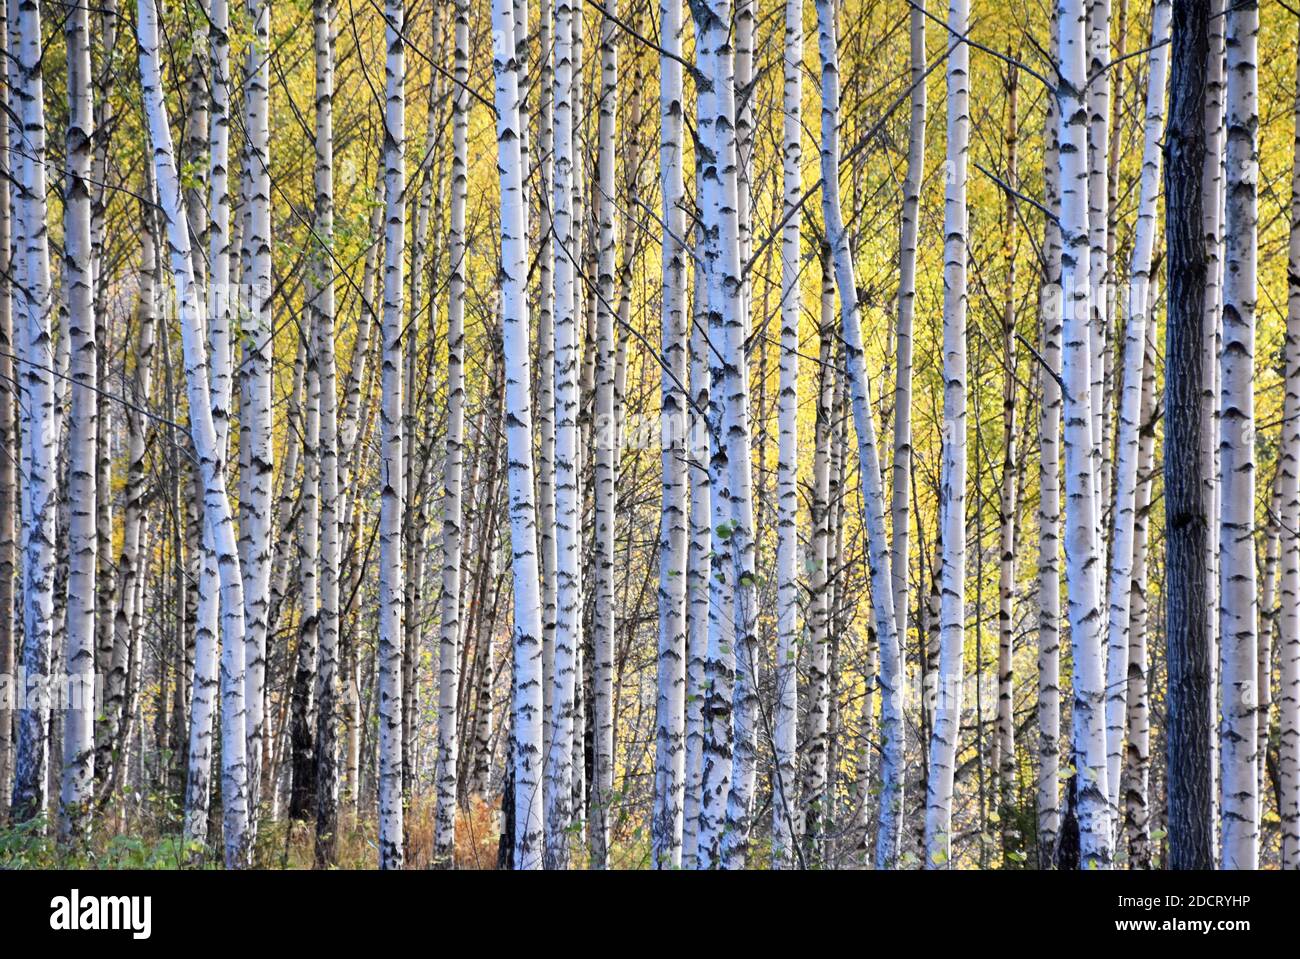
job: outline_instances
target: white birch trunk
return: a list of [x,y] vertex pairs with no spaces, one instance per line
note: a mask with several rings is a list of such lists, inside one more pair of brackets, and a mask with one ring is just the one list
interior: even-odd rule
[[782,182],[784,224],[781,239],[781,343],[778,412],[778,497],[776,707],[774,738],[772,860],[774,869],[792,866],[794,850],[797,768],[799,599],[798,568],[798,431],[799,320],[802,309],[801,285],[802,155],[803,6],[801,0],[786,0],[784,14]]
[[1148,303],[1149,321],[1146,325],[1146,344],[1142,383],[1142,421],[1138,459],[1138,489],[1134,520],[1133,572],[1131,581],[1130,618],[1126,693],[1127,735],[1124,799],[1124,822],[1130,868],[1150,868],[1151,862],[1149,793],[1150,771],[1150,718],[1148,688],[1149,662],[1147,634],[1148,614],[1147,549],[1154,470],[1156,400],[1155,387],[1156,342],[1154,314],[1159,300],[1151,283]]
[[[14,330],[16,282],[0,283],[0,448],[5,454],[0,460],[0,672],[13,675],[15,667],[15,644],[17,618],[15,614],[17,557],[18,479],[16,449],[18,380],[14,360],[18,358]],[[16,61],[10,56],[8,0],[0,0],[0,77],[6,81],[0,99],[5,115],[0,121],[0,175],[5,179],[0,185],[0,269],[16,281],[21,279],[19,247],[23,239],[15,232],[15,210],[20,200],[18,179],[13,175],[20,165],[10,153],[10,145],[20,142],[21,136],[16,129],[16,113],[11,111],[11,88],[9,73]],[[0,715],[0,817],[8,820],[13,764],[13,708],[11,703]]]
[[272,533],[272,296],[274,282],[271,261],[270,99],[271,11],[269,0],[247,0],[247,15],[254,31],[244,66],[246,161],[248,165],[248,210],[242,241],[249,266],[241,279],[244,297],[241,420],[240,521],[240,556],[244,578],[246,636],[244,654],[244,672],[248,775],[251,822],[255,833],[262,769],[267,632],[269,627]]
[[910,566],[910,510],[912,447],[911,417],[913,362],[913,319],[915,310],[918,213],[921,185],[924,175],[927,98],[925,77],[926,63],[926,0],[917,0],[910,13],[909,35],[911,92],[906,175],[904,179],[899,249],[900,254],[894,411],[891,499],[892,564],[894,608],[900,644],[905,644],[908,633],[908,574]]
[[333,190],[334,4],[329,0],[315,0],[313,7],[314,44],[316,72],[315,187],[313,306],[319,379],[320,521],[320,599],[316,685],[317,713],[314,766],[316,790],[316,865],[321,868],[333,863],[337,846],[339,785],[337,731],[338,676],[341,587],[340,528],[340,479],[337,404],[338,400],[335,346],[335,320]]
[[680,60],[682,25],[682,0],[660,0],[660,38],[664,51],[660,56],[660,158],[663,219],[661,337],[663,364],[661,375],[661,432],[662,512],[659,551],[659,630],[657,679],[655,805],[652,827],[652,865],[657,868],[679,868],[682,860],[682,835],[687,637],[686,632],[686,586],[688,537],[686,440],[688,420],[686,268],[684,190],[682,166],[682,66]]
[[452,93],[452,133],[453,145],[449,248],[450,268],[447,345],[447,430],[444,469],[442,521],[443,563],[440,602],[441,613],[438,671],[438,732],[435,783],[437,791],[435,829],[435,856],[440,864],[448,862],[454,849],[459,754],[458,725],[460,673],[462,526],[462,483],[464,452],[464,413],[465,391],[464,358],[464,320],[466,277],[465,215],[467,195],[467,159],[469,56],[469,6],[467,0],[458,0],[455,7],[454,36],[454,85]]
[[205,340],[197,286],[170,129],[168,125],[158,57],[158,20],[154,0],[138,0],[137,24],[143,92],[159,199],[166,222],[172,274],[179,303],[192,439],[203,485],[204,523],[218,567],[222,640],[222,793],[226,868],[237,868],[247,861],[248,799],[245,753],[243,686],[244,614],[243,586],[232,510],[224,484],[223,451],[219,449],[212,415]]
[[1208,617],[1210,689],[1208,733],[1211,762],[1211,796],[1215,865],[1219,860],[1218,832],[1219,828],[1219,708],[1218,649],[1220,630],[1219,568],[1220,526],[1219,396],[1221,377],[1219,353],[1222,335],[1224,218],[1225,214],[1224,171],[1225,131],[1225,25],[1228,0],[1210,0],[1204,110],[1206,147],[1202,184],[1202,228],[1206,247],[1207,265],[1202,332],[1202,362],[1200,444],[1205,508],[1207,512],[1205,601]]
[[94,284],[91,241],[91,141],[94,134],[89,15],[85,5],[72,8],[64,24],[67,59],[68,119],[66,161],[68,170],[64,199],[64,277],[70,353],[71,397],[67,485],[69,506],[66,644],[63,661],[66,679],[59,837],[72,845],[88,840],[94,777],[95,660],[96,582],[98,547],[96,504],[98,410],[97,345],[94,333]]
[[[999,498],[999,547],[997,700],[995,745],[998,810],[1002,824],[1004,861],[1012,848],[1010,813],[1013,805],[1016,774],[1013,651],[1019,492],[1017,431],[1018,423],[1017,333],[1016,329],[1017,263],[1019,236],[1016,198],[1008,192],[1005,198],[1003,240],[1006,271],[1002,324],[1003,380],[1002,398],[1003,444]],[[1006,182],[1015,190],[1019,184],[1019,74],[1012,67],[1007,82]]]
[[1300,55],[1298,51],[1295,72],[1296,90],[1293,111],[1295,123],[1290,209],[1290,227],[1288,253],[1288,296],[1285,341],[1285,390],[1280,451],[1281,552],[1279,636],[1279,813],[1282,839],[1281,858],[1283,869],[1300,869]]
[[1108,644],[1106,686],[1106,720],[1109,802],[1118,829],[1121,767],[1128,702],[1126,681],[1129,670],[1129,643],[1130,607],[1135,549],[1134,545],[1144,362],[1154,243],[1157,231],[1157,203],[1161,188],[1161,156],[1171,14],[1169,0],[1157,0],[1153,12],[1138,208],[1125,301],[1125,335],[1122,365],[1123,388],[1119,404],[1119,430],[1116,446],[1116,475],[1108,592]]
[[829,249],[823,247],[820,257],[821,274],[819,344],[819,371],[816,413],[812,501],[812,550],[808,620],[807,699],[805,723],[803,801],[798,829],[810,854],[815,854],[819,845],[827,774],[829,686],[830,579],[832,564],[839,562],[833,551],[831,531],[831,473],[833,418],[842,378],[837,363],[834,306],[835,288]]
[[1088,245],[1088,191],[1083,94],[1086,85],[1085,16],[1082,0],[1060,0],[1058,13],[1059,55],[1061,229],[1063,237],[1062,273],[1064,421],[1066,516],[1065,546],[1069,620],[1073,658],[1073,687],[1072,732],[1081,864],[1088,868],[1108,868],[1111,856],[1104,712],[1104,675],[1101,596],[1102,567],[1097,532],[1096,446],[1092,429],[1090,319],[1091,282],[1086,268]]
[[493,51],[498,158],[501,192],[501,261],[503,354],[505,378],[505,409],[514,600],[512,735],[514,803],[514,865],[516,869],[541,869],[543,858],[543,799],[541,787],[542,733],[542,615],[536,537],[530,398],[528,307],[525,288],[527,273],[527,244],[519,104],[521,99],[513,17],[507,0],[492,0],[493,32],[501,38]]
[[[156,318],[156,293],[155,278],[159,264],[153,204],[155,194],[152,175],[146,171],[148,202],[142,204],[141,260],[139,298],[136,314],[137,332],[129,393],[132,403],[124,412],[127,435],[127,466],[124,499],[122,545],[117,562],[121,578],[120,597],[113,619],[113,636],[109,683],[115,690],[107,696],[105,706],[110,724],[109,743],[122,745],[127,738],[134,701],[129,695],[128,677],[132,652],[139,637],[137,619],[140,614],[144,579],[141,559],[146,523],[146,422],[141,410],[146,408],[152,385],[152,371]],[[125,769],[124,756],[119,754],[113,762],[110,789],[115,793],[123,780]]]
[[[19,149],[15,235],[16,261],[24,280],[16,300],[20,423],[22,439],[20,474],[28,478],[20,493],[23,543],[21,585],[24,609],[20,667],[27,689],[42,691],[50,680],[55,598],[57,485],[55,468],[57,437],[50,316],[52,305],[47,227],[45,130],[39,4],[13,2],[9,8],[11,61],[9,73],[11,94],[16,96],[19,125],[13,133],[13,144]],[[16,714],[17,742],[11,812],[14,822],[23,823],[48,813],[50,704],[48,696],[36,695]]]
[[600,91],[598,103],[596,209],[599,230],[595,351],[596,361],[595,419],[594,522],[595,526],[593,644],[594,755],[589,832],[593,868],[608,867],[609,823],[614,767],[613,665],[616,618],[614,573],[615,477],[617,467],[619,426],[616,419],[615,394],[615,241],[615,126],[618,101],[618,62],[616,38],[618,28],[610,17],[615,16],[615,0],[603,0],[600,39]]
[[[689,411],[690,514],[691,534],[687,567],[687,666],[686,685],[685,788],[682,867],[695,869],[697,862],[700,798],[705,729],[704,708],[709,636],[712,533],[709,462],[712,448],[706,419],[710,401],[707,288],[703,270],[703,232],[697,225],[692,256],[693,313],[690,340],[690,387],[692,400]],[[696,196],[701,195],[700,178],[702,171],[697,161],[696,174]]]
[[402,424],[403,388],[402,348],[404,332],[404,257],[406,212],[405,141],[405,38],[406,14],[404,0],[386,0],[384,15],[386,23],[385,102],[383,154],[385,190],[382,338],[381,465],[381,514],[380,518],[378,688],[379,744],[379,864],[381,869],[402,869],[404,862],[403,794],[402,790],[403,614],[402,518],[405,503]]
[[[755,591],[748,397],[737,191],[736,107],[733,63],[727,37],[731,13],[730,0],[692,6],[697,32],[697,66],[710,91],[697,108],[703,157],[703,223],[709,239],[706,254],[712,377],[710,416],[714,420],[711,483],[714,529],[727,548],[715,544],[714,595],[710,610],[710,689],[705,708],[707,725],[697,867],[742,867],[747,847],[753,782],[752,751],[749,758],[748,782],[733,780],[731,712],[737,655],[747,659],[749,676],[756,664]],[[734,736],[738,741],[744,730],[738,727]]]
[[[1059,666],[1060,632],[1060,475],[1060,433],[1062,400],[1060,387],[1062,299],[1061,287],[1062,241],[1060,223],[1059,107],[1055,96],[1048,96],[1045,129],[1046,148],[1044,161],[1045,201],[1053,216],[1046,219],[1043,244],[1043,281],[1038,302],[1041,314],[1043,367],[1039,371],[1041,390],[1039,455],[1038,630],[1038,757],[1036,803],[1040,868],[1049,868],[1053,860],[1059,828],[1060,707]],[[1053,8],[1051,51],[1054,60],[1059,51],[1058,14]]]
[[1226,204],[1223,297],[1223,341],[1220,355],[1221,387],[1219,399],[1220,513],[1220,667],[1222,723],[1219,730],[1221,841],[1221,866],[1228,869],[1257,869],[1259,856],[1257,784],[1257,649],[1258,605],[1255,538],[1255,466],[1254,365],[1256,297],[1258,149],[1257,54],[1259,11],[1255,0],[1235,1],[1227,14]]
[[969,47],[955,38],[967,33],[969,10],[967,0],[952,0],[949,6],[947,80],[947,129],[948,173],[946,178],[944,226],[943,415],[943,456],[940,509],[940,532],[942,547],[940,630],[941,634],[940,667],[927,789],[924,867],[945,868],[951,865],[951,842],[953,786],[960,732],[964,675],[966,420],[966,275],[967,253],[966,169],[969,144]]
[[576,236],[573,207],[574,145],[574,81],[573,18],[581,15],[570,0],[557,0],[555,21],[553,131],[555,153],[552,214],[555,254],[554,278],[555,448],[556,545],[556,623],[550,699],[553,721],[546,760],[547,867],[560,869],[567,865],[573,794],[573,740],[575,733],[575,695],[582,624],[581,567],[581,499],[579,487],[578,382],[580,352],[575,299]]
[[1088,325],[1092,455],[1096,529],[1095,534],[1102,578],[1107,565],[1104,517],[1108,498],[1104,465],[1105,436],[1109,428],[1106,422],[1105,371],[1110,332],[1108,171],[1111,100],[1111,0],[1086,0],[1087,83],[1082,88],[1087,114],[1087,194],[1088,270],[1090,289]]
[[[858,441],[859,472],[865,510],[873,612],[880,652],[882,717],[881,812],[876,851],[877,868],[893,868],[900,851],[903,793],[903,747],[901,650],[893,605],[891,557],[886,535],[884,497],[864,352],[852,250],[844,225],[839,196],[839,75],[836,31],[831,0],[817,0],[817,9],[822,69],[821,161],[823,213],[840,299],[845,352],[854,423]],[[964,148],[960,149],[961,178],[964,189]]]

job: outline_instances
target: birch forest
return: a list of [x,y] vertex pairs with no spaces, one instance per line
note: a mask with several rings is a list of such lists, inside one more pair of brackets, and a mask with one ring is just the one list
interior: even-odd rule
[[160,0],[0,0],[0,868],[767,869],[1300,869],[1300,11],[1287,0]]

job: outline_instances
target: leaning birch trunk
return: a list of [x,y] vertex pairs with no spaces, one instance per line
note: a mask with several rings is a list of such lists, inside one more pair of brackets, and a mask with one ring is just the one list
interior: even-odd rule
[[1278,777],[1283,869],[1300,869],[1300,55],[1298,51],[1295,73],[1296,90],[1293,111],[1295,122],[1289,244],[1288,301],[1285,339],[1285,393],[1280,454],[1282,527],[1279,632],[1279,731]]
[[269,0],[247,0],[247,12],[254,31],[245,62],[245,124],[249,190],[247,215],[243,240],[250,270],[242,277],[242,288],[247,299],[243,320],[244,345],[241,384],[241,446],[247,440],[240,471],[240,559],[243,564],[246,634],[244,672],[248,775],[251,823],[255,837],[261,779],[264,732],[263,708],[270,606],[272,506],[272,300],[274,284],[271,259],[270,99],[271,11]]
[[86,7],[78,4],[64,21],[67,57],[68,119],[66,158],[68,170],[64,201],[64,280],[70,350],[71,406],[68,443],[69,567],[67,583],[64,711],[62,785],[59,812],[59,839],[76,846],[88,840],[94,779],[94,672],[98,536],[96,522],[96,442],[98,430],[97,346],[94,334],[94,289],[90,223],[91,207],[90,184],[93,125],[89,15]]
[[403,609],[402,522],[404,502],[402,448],[403,369],[402,364],[406,182],[404,165],[405,131],[405,0],[385,0],[386,81],[383,153],[385,188],[383,292],[382,322],[381,495],[379,581],[378,711],[379,721],[379,864],[381,869],[402,869],[404,862],[403,797],[402,793]]
[[521,151],[519,68],[515,44],[513,16],[507,0],[492,0],[493,31],[503,39],[493,49],[498,160],[500,176],[502,326],[510,521],[513,560],[514,632],[512,640],[514,667],[510,756],[513,762],[514,822],[513,864],[516,869],[541,869],[543,831],[541,781],[542,739],[542,615],[537,551],[531,426],[528,309],[525,287],[527,276],[527,244]]
[[969,48],[960,38],[967,32],[969,13],[967,0],[952,0],[949,9],[947,79],[947,144],[949,171],[946,179],[944,229],[944,304],[943,327],[944,427],[940,511],[940,532],[942,548],[940,631],[941,635],[940,667],[927,787],[924,867],[945,868],[951,865],[951,831],[953,792],[960,725],[964,671],[966,422],[966,282],[967,244],[966,175],[969,140]]
[[466,276],[465,212],[467,196],[467,157],[469,57],[469,12],[467,0],[458,0],[455,9],[454,34],[454,86],[452,94],[452,133],[453,145],[449,247],[450,267],[447,344],[447,393],[448,413],[444,469],[442,524],[443,560],[440,602],[441,615],[438,669],[438,729],[436,769],[435,861],[440,865],[449,864],[454,850],[459,753],[458,724],[460,675],[462,523],[462,483],[464,452],[464,413],[465,391],[464,356],[464,319]]
[[192,439],[203,484],[203,513],[219,572],[222,643],[222,797],[226,868],[237,868],[247,861],[248,799],[246,772],[242,672],[245,635],[243,587],[233,515],[224,484],[224,451],[219,448],[212,414],[204,333],[178,176],[162,88],[158,52],[158,21],[154,0],[138,0],[138,31],[143,92],[159,200],[165,219],[176,298],[179,306]]
[[1116,475],[1108,592],[1108,643],[1106,685],[1107,785],[1118,838],[1120,783],[1128,701],[1127,688],[1130,612],[1135,549],[1134,543],[1142,403],[1144,361],[1154,242],[1157,230],[1157,203],[1160,191],[1160,174],[1171,7],[1169,0],[1157,0],[1153,12],[1141,175],[1136,226],[1131,254],[1125,305],[1125,335],[1123,357],[1123,389],[1119,404],[1119,430],[1116,446]]
[[663,365],[661,376],[661,427],[662,511],[659,550],[659,628],[656,715],[655,804],[652,826],[652,867],[677,868],[681,866],[685,721],[687,510],[687,345],[685,217],[682,163],[682,66],[680,60],[682,25],[682,0],[661,0],[660,37],[665,50],[660,57],[660,161],[663,216],[661,338]]
[[[880,653],[881,738],[882,742],[880,813],[876,852],[876,868],[893,868],[900,852],[904,784],[902,703],[904,692],[898,629],[893,606],[891,555],[886,537],[884,497],[865,357],[852,249],[843,220],[839,192],[839,74],[836,30],[831,0],[820,0],[816,3],[822,68],[821,159],[823,214],[840,298],[845,355],[858,445],[859,473],[865,507],[873,613]],[[956,152],[961,167],[957,175],[964,189],[965,147]],[[965,0],[955,0],[964,34]],[[964,44],[952,54],[964,62],[966,55]],[[965,107],[961,106],[961,131],[966,130]]]
[[618,96],[617,27],[613,20],[616,0],[603,0],[600,36],[600,90],[598,103],[596,209],[599,233],[595,348],[596,368],[594,455],[594,534],[593,695],[595,711],[591,800],[589,831],[593,869],[608,867],[609,823],[613,787],[614,759],[613,675],[614,671],[615,597],[614,569],[616,448],[619,429],[615,413],[615,261],[616,257],[615,190],[615,124]]
[[787,868],[794,863],[795,811],[797,807],[798,643],[798,436],[797,432],[799,321],[802,308],[800,247],[802,220],[802,119],[803,7],[801,0],[785,0],[783,75],[783,139],[782,143],[784,214],[781,243],[781,344],[778,412],[778,497],[776,708],[774,739],[772,867]]
[[[209,26],[210,58],[215,79],[208,139],[211,221],[209,251],[213,272],[209,281],[207,338],[210,364],[211,404],[217,446],[224,460],[228,447],[230,391],[229,327],[230,293],[225,287],[231,269],[226,257],[229,227],[228,162],[228,6],[218,1],[212,5]],[[191,690],[191,714],[185,808],[186,837],[202,846],[207,836],[212,754],[212,730],[220,681],[218,666],[218,609],[219,569],[206,535],[200,566],[199,603],[196,615],[194,674]],[[124,677],[129,666],[123,642],[121,671]],[[225,650],[232,658],[244,656],[242,650]],[[231,669],[228,674],[243,676],[243,670]]]
[[[11,58],[9,91],[17,97],[18,127],[11,134],[20,159],[16,188],[18,199],[14,242],[24,283],[19,286],[17,330],[20,426],[22,439],[21,474],[29,478],[20,492],[23,542],[21,585],[24,607],[20,668],[28,688],[50,681],[53,630],[57,488],[55,469],[57,435],[50,314],[52,306],[46,220],[45,133],[39,4],[12,3],[9,9]],[[16,714],[17,737],[11,817],[17,824],[46,815],[48,803],[50,705],[47,697],[37,696]]]
[[1259,15],[1257,0],[1239,0],[1227,12],[1227,105],[1225,254],[1223,280],[1223,334],[1219,404],[1220,506],[1220,640],[1221,724],[1219,733],[1221,841],[1220,865],[1226,869],[1257,869],[1259,844],[1256,767],[1257,737],[1257,649],[1258,605],[1255,538],[1255,463],[1254,366],[1256,298],[1258,145],[1257,46]]

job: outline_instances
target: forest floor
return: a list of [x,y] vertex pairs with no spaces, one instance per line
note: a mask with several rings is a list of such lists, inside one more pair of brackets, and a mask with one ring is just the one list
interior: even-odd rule
[[[221,868],[220,851],[204,853],[201,845],[187,846],[180,834],[180,815],[172,797],[148,796],[133,802],[121,802],[106,809],[87,848],[73,851],[58,845],[52,828],[44,819],[0,828],[0,869],[148,869]],[[496,869],[499,838],[499,809],[475,797],[458,812],[453,867],[463,869]],[[283,820],[264,821],[259,828],[253,855],[254,869],[309,869],[313,867],[314,835],[312,823]],[[339,834],[337,867],[344,869],[373,869],[377,866],[374,839],[378,828],[373,820],[345,814]],[[425,869],[433,866],[434,802],[431,797],[414,800],[406,810],[407,869]],[[213,835],[219,828],[219,806],[214,807]]]

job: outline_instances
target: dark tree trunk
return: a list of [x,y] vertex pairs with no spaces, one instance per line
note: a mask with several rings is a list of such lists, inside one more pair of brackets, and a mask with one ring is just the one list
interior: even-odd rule
[[1211,691],[1207,611],[1204,596],[1207,519],[1202,496],[1202,467],[1199,454],[1202,316],[1207,269],[1206,251],[1201,233],[1203,160],[1205,155],[1204,103],[1209,7],[1207,0],[1173,0],[1172,57],[1165,176],[1167,213],[1168,291],[1165,452],[1167,655],[1168,691],[1167,746],[1169,869],[1207,869],[1213,866],[1211,805],[1210,706]]

